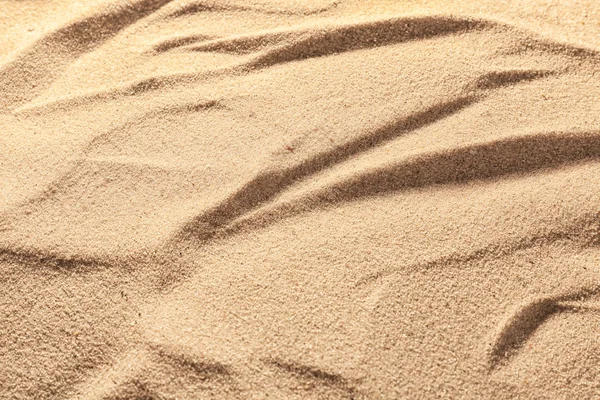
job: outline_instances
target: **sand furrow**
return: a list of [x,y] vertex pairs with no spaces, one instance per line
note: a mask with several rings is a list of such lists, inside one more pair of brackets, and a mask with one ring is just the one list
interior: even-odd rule
[[269,8],[267,2],[266,6],[260,6],[246,5],[233,2],[222,1],[218,2],[210,1],[195,1],[188,4],[184,5],[173,11],[167,14],[165,18],[174,18],[196,14],[206,12],[253,12],[261,14],[290,15],[295,15],[306,16],[323,13],[336,7],[339,2],[334,0],[328,5],[320,7],[313,7],[307,6],[287,9]]
[[499,324],[498,329],[493,338],[488,355],[490,370],[507,363],[526,342],[533,333],[550,317],[554,314],[574,309],[568,302],[574,301],[583,302],[584,306],[587,299],[600,293],[600,287],[594,286],[592,287],[575,289],[563,294],[547,297],[535,298],[524,302],[511,311],[507,318]]
[[380,129],[341,145],[329,151],[319,154],[292,167],[283,170],[267,171],[256,177],[246,184],[222,203],[191,222],[182,231],[183,237],[197,237],[203,239],[212,234],[214,230],[222,227],[248,212],[269,201],[295,183],[361,153],[380,145],[401,135],[411,132],[454,114],[477,101],[477,96],[466,96],[461,98],[433,106],[419,113],[406,117],[385,125]]
[[415,159],[394,165],[381,166],[339,183],[332,183],[313,192],[300,195],[297,200],[271,205],[232,222],[215,230],[212,234],[221,238],[248,232],[254,229],[261,229],[284,220],[308,213],[335,207],[348,202],[363,201],[371,197],[385,196],[404,191],[434,189],[442,185],[456,185],[475,184],[489,180],[514,179],[527,174],[550,171],[571,165],[600,159],[600,135],[596,132],[583,132],[583,133],[535,135],[504,140],[500,142],[475,145],[434,154],[425,154]]
[[30,101],[50,85],[66,66],[84,54],[91,51],[113,37],[123,29],[157,10],[172,0],[139,0],[120,7],[110,8],[78,21],[73,22],[47,35],[24,51],[17,55],[13,61],[0,68],[0,82],[2,98],[0,102],[0,109],[10,110],[18,107]]
[[[129,82],[123,86],[34,105],[24,105],[25,101],[14,103],[18,113],[60,109],[61,107],[82,105],[95,101],[105,101],[114,100],[124,96],[133,96],[154,91],[197,83],[212,79],[222,79],[228,76],[241,75],[286,63],[365,49],[374,48],[411,41],[424,40],[451,35],[458,35],[462,33],[493,29],[511,31],[515,36],[515,42],[508,53],[539,50],[572,57],[586,56],[587,62],[594,60],[600,61],[597,51],[534,37],[533,33],[524,31],[518,27],[500,23],[490,19],[467,18],[444,15],[437,16],[388,18],[373,21],[348,24],[330,24],[324,28],[309,28],[301,27],[264,33],[246,35],[238,37],[210,40],[198,46],[184,46],[182,50],[205,52],[221,52],[245,55],[244,59],[236,64],[207,71],[152,76],[136,82]],[[204,40],[205,36],[191,36],[170,39],[154,47],[162,50],[177,47],[189,41]],[[494,78],[495,82],[499,79],[513,79],[503,76]],[[518,41],[524,33],[528,39]],[[32,100],[34,96],[29,96],[26,101]]]

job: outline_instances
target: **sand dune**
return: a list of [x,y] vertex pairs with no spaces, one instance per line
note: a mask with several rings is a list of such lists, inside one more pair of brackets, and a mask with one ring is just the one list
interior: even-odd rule
[[181,0],[99,0],[78,5],[62,0],[48,1],[36,8],[29,1],[0,0],[0,30],[7,42],[0,50],[0,328],[0,399],[383,398],[595,398],[600,392],[599,304],[600,244],[600,6],[589,0],[555,3],[550,0],[494,2],[395,1]]

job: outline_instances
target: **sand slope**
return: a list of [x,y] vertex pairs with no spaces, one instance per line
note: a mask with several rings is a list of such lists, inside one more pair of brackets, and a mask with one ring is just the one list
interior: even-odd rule
[[173,0],[97,1],[76,5],[57,0],[36,8],[31,2],[0,0],[0,30],[8,44],[0,50],[0,381],[0,399],[363,398],[594,398],[600,391],[600,79],[600,6],[591,1],[477,2],[397,1],[185,1]]

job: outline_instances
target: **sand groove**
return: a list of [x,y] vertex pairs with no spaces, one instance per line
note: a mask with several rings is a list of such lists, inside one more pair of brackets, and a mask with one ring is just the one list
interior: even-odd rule
[[216,384],[231,387],[235,393],[235,384],[233,380],[233,373],[229,366],[210,360],[195,360],[186,355],[159,345],[151,345],[146,348],[125,354],[116,362],[104,370],[100,372],[79,388],[80,394],[74,398],[89,400],[112,400],[136,398],[160,399],[167,398],[172,398],[172,394],[165,393],[165,388],[157,384],[163,377],[172,374],[181,382],[186,382],[187,395],[193,393],[197,395],[205,390],[210,393],[208,389],[210,384]]
[[157,10],[173,0],[137,0],[127,5],[114,9],[109,9],[86,18],[69,24],[46,36],[18,55],[15,60],[0,69],[0,82],[2,97],[0,101],[0,109],[14,109],[32,100],[35,96],[48,87],[67,65],[75,60],[85,53],[93,50],[125,28]]
[[319,154],[288,169],[277,171],[269,171],[259,175],[214,209],[205,213],[185,227],[182,232],[187,237],[207,238],[213,231],[224,226],[244,214],[271,200],[278,194],[299,180],[304,179],[376,146],[447,117],[469,106],[477,100],[477,96],[466,96],[441,104],[435,105],[421,112],[388,124],[376,131],[341,145],[330,151]]
[[334,1],[329,5],[321,7],[309,7],[305,10],[284,9],[270,8],[250,5],[246,5],[224,2],[195,1],[189,4],[185,5],[174,11],[168,14],[165,18],[174,18],[191,15],[204,12],[254,12],[264,14],[287,15],[295,15],[306,16],[323,13],[337,6],[338,1]]
[[600,135],[596,132],[537,135],[530,137],[510,139],[495,143],[476,145],[437,154],[430,154],[399,164],[380,167],[342,182],[324,187],[293,202],[280,203],[234,222],[214,234],[222,238],[269,226],[288,218],[346,203],[403,191],[423,189],[440,185],[461,185],[489,180],[509,179],[521,175],[560,168],[577,163],[600,159]]
[[558,74],[554,71],[532,70],[510,70],[508,71],[496,71],[485,74],[476,80],[473,85],[474,88],[483,90],[488,89],[495,89],[504,87],[523,82],[531,81]]
[[[213,52],[221,52],[245,55],[245,59],[237,64],[212,70],[200,71],[193,73],[177,73],[166,75],[158,75],[107,90],[52,101],[33,106],[19,107],[18,112],[27,112],[59,108],[65,105],[75,106],[93,101],[102,101],[111,100],[124,96],[132,96],[165,88],[170,88],[212,79],[255,72],[277,65],[313,58],[329,56],[346,52],[372,48],[451,35],[502,28],[514,31],[517,35],[523,33],[521,29],[491,20],[440,15],[432,17],[387,18],[375,21],[349,24],[331,24],[326,28],[300,28],[248,35],[238,37],[209,40],[202,44],[185,46],[186,43],[205,40],[205,36],[193,36],[170,39],[153,47],[160,52],[176,48],[190,51]],[[514,52],[539,49],[569,56],[587,54],[589,58],[600,58],[594,50],[583,50],[573,46],[536,38],[535,47],[529,40],[514,48]],[[513,77],[504,74],[491,78],[495,82],[504,79],[524,80],[525,76]],[[32,96],[15,103],[14,108],[34,98]],[[536,75],[527,79],[532,79],[541,77]]]
[[[534,298],[519,305],[499,325],[488,352],[488,360],[490,369],[495,369],[509,362],[537,329],[549,318],[555,314],[567,311],[575,311],[582,312],[589,311],[585,304],[586,300],[600,293],[600,288],[596,287],[575,290],[568,293],[547,297]],[[597,311],[594,307],[592,311]]]
[[[386,192],[452,183],[463,183],[474,180],[494,179],[506,175],[531,172],[548,168],[557,168],[570,163],[599,158],[600,141],[596,132],[563,135],[541,135],[455,150],[445,154],[435,155],[403,165],[388,167],[358,177],[351,181],[328,187],[321,193],[313,194],[312,200],[306,200],[308,204],[332,204],[373,195],[382,195]],[[376,131],[309,159],[293,167],[280,171],[266,172],[247,184],[220,206],[208,212],[183,230],[186,235],[206,237],[202,231],[210,232],[223,227],[235,219],[269,201],[288,187],[299,181],[400,136],[428,125],[459,112],[480,99],[476,94],[438,105],[409,117],[398,120]],[[511,71],[486,75],[476,83],[476,87],[497,88],[547,76],[545,72],[532,71],[520,72]],[[284,206],[275,210],[265,219],[281,217],[284,207],[288,213],[295,207]],[[306,204],[302,204],[299,210],[306,210]]]
[[265,363],[276,367],[282,371],[293,375],[297,377],[301,380],[307,380],[318,385],[323,385],[332,389],[342,391],[347,398],[356,398],[358,394],[357,390],[348,379],[344,378],[342,375],[328,372],[320,369],[293,362],[287,362],[277,359],[265,359]]
[[[494,26],[491,22],[442,16],[437,17],[407,18],[394,18],[378,21],[332,26],[326,29],[293,29],[288,32],[269,33],[231,39],[218,39],[191,50],[199,51],[223,51],[243,54],[254,48],[258,51],[249,53],[249,58],[234,66],[221,68],[216,70],[189,74],[176,74],[152,77],[109,90],[66,99],[61,99],[40,106],[54,108],[64,104],[76,105],[95,100],[107,100],[122,96],[131,96],[164,88],[222,76],[243,74],[252,71],[258,71],[276,65],[310,58],[327,56],[344,52],[377,47],[414,40],[422,40],[438,36],[449,35]],[[174,42],[170,40],[163,44],[158,44],[159,49],[172,46]],[[174,45],[188,40],[188,38],[177,38]],[[25,107],[23,111],[32,109]],[[263,45],[268,45],[262,50]]]
[[215,39],[211,36],[205,35],[192,35],[190,36],[180,36],[161,41],[161,42],[153,46],[153,51],[157,53],[167,52],[175,48],[186,46],[190,44],[213,40]]

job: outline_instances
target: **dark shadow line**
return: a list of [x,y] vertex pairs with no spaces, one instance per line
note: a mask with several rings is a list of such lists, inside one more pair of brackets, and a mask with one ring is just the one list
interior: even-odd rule
[[68,257],[57,255],[50,255],[35,251],[21,250],[16,250],[5,248],[0,248],[0,260],[6,262],[10,262],[34,266],[39,266],[55,270],[62,271],[66,270],[71,271],[77,270],[82,268],[87,269],[92,267],[99,268],[107,268],[114,267],[115,263],[125,264],[125,261],[106,261],[95,258],[85,257]]
[[187,369],[194,372],[197,375],[205,377],[211,377],[215,378],[220,377],[229,377],[233,375],[229,366],[215,361],[196,361],[182,354],[176,354],[167,350],[161,346],[151,346],[151,348],[159,358],[164,359],[165,361],[178,367]]
[[13,109],[31,100],[48,87],[67,65],[74,61],[82,55],[93,50],[111,38],[130,25],[161,8],[173,0],[140,0],[118,8],[108,8],[102,12],[72,23],[44,36],[19,55],[16,59],[3,67],[0,71],[0,88],[2,88],[2,97],[0,97],[0,109]]
[[265,363],[276,367],[281,370],[302,379],[307,379],[325,386],[338,389],[352,395],[357,394],[357,389],[350,384],[350,381],[341,375],[325,371],[321,369],[293,362],[288,362],[278,359],[270,358],[261,360]]
[[414,190],[441,185],[460,185],[475,181],[489,181],[512,176],[522,176],[527,173],[559,168],[587,161],[600,159],[600,134],[596,131],[587,133],[560,135],[537,135],[532,137],[516,138],[423,156],[411,161],[377,169],[347,180],[306,196],[295,202],[283,204],[226,226],[214,235],[223,238],[257,229],[261,229],[287,219],[303,214],[333,207],[342,204],[402,191]]
[[479,100],[480,96],[470,95],[429,107],[425,110],[386,125],[371,133],[336,147],[332,150],[321,153],[287,169],[264,172],[249,182],[222,203],[194,220],[185,226],[182,231],[184,237],[206,240],[212,236],[216,230],[226,225],[235,219],[269,201],[295,183],[300,180],[320,172],[332,166],[405,134],[434,123],[458,112]]
[[591,287],[581,289],[561,295],[539,298],[530,301],[518,309],[503,322],[491,346],[488,357],[490,371],[500,365],[505,364],[521,349],[524,344],[545,321],[553,315],[571,308],[560,304],[561,302],[570,301],[583,301],[594,295],[600,293],[600,287]]
[[339,1],[335,1],[330,5],[313,10],[302,11],[270,9],[233,4],[218,4],[217,2],[209,3],[205,1],[186,5],[168,14],[165,18],[175,18],[205,12],[225,12],[229,11],[240,12],[253,12],[262,14],[273,15],[302,16],[307,16],[314,15],[328,11],[336,7]]

